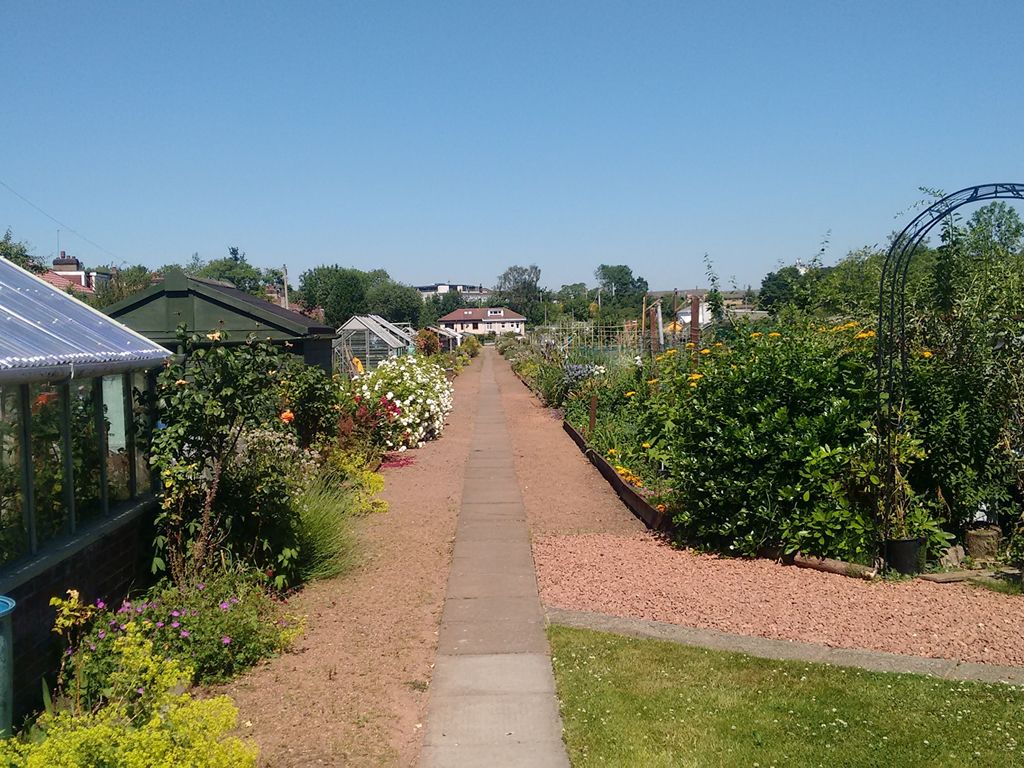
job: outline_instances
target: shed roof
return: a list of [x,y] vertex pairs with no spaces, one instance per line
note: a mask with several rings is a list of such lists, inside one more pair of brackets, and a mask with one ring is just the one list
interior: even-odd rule
[[95,376],[154,367],[169,356],[168,351],[68,294],[6,260],[0,258],[0,383],[39,381],[68,376]]
[[179,271],[169,271],[162,280],[127,298],[106,308],[105,312],[113,317],[120,317],[151,338],[166,344],[177,339],[177,326],[183,322],[190,331],[204,332],[225,328],[232,336],[232,341],[243,341],[251,333],[280,340],[316,337],[333,337],[334,329],[314,319],[240,290],[225,282],[188,276]]

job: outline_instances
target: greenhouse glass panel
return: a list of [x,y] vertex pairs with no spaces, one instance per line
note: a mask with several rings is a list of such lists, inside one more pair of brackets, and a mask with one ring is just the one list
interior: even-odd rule
[[145,424],[148,416],[140,398],[141,395],[147,391],[148,383],[148,375],[143,372],[138,372],[132,375],[132,411],[133,424],[136,429],[136,436],[134,456],[136,477],[136,494],[148,493],[152,487],[152,483],[149,464],[149,456],[140,432],[141,426]]
[[102,382],[104,417],[106,432],[106,462],[109,504],[124,501],[130,498],[130,460],[128,440],[128,425],[125,408],[124,376],[119,375],[103,377]]
[[97,430],[96,403],[94,395],[96,389],[92,379],[83,379],[71,383],[71,447],[74,472],[74,491],[76,518],[80,521],[96,517],[103,511],[101,491],[101,447]]
[[28,536],[24,525],[23,492],[21,484],[21,441],[18,408],[19,391],[17,386],[0,386],[0,566],[25,554],[28,548]]
[[63,407],[58,386],[46,383],[37,384],[30,385],[29,392],[31,407],[30,429],[33,476],[33,495],[35,515],[36,543],[40,544],[70,530],[70,513],[66,502],[63,439]]

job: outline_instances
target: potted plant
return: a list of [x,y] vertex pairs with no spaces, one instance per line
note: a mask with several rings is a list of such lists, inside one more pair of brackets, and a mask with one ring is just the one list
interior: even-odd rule
[[916,439],[906,430],[899,430],[891,441],[882,443],[882,456],[889,474],[889,482],[882,485],[882,492],[879,499],[881,509],[883,556],[887,567],[903,575],[913,575],[920,572],[927,538],[923,535],[936,525],[925,505],[915,493],[906,476],[906,472],[915,461],[924,457],[921,441]]

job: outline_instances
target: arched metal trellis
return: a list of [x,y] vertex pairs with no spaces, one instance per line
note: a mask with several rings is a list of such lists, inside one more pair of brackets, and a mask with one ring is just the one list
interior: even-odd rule
[[968,204],[997,199],[1024,199],[1024,183],[995,183],[967,187],[940,199],[918,214],[895,238],[885,257],[879,288],[879,308],[877,332],[877,359],[878,423],[880,434],[879,454],[884,476],[886,505],[891,502],[896,468],[884,457],[893,455],[894,440],[900,431],[909,355],[906,334],[905,288],[909,266],[922,241],[935,226],[957,209]]

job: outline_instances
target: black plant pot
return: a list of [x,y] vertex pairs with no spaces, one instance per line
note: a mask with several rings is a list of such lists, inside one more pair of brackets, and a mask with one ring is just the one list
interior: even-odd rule
[[884,542],[884,557],[888,567],[904,575],[914,575],[919,572],[921,552],[924,540],[920,538],[900,539],[888,540]]

